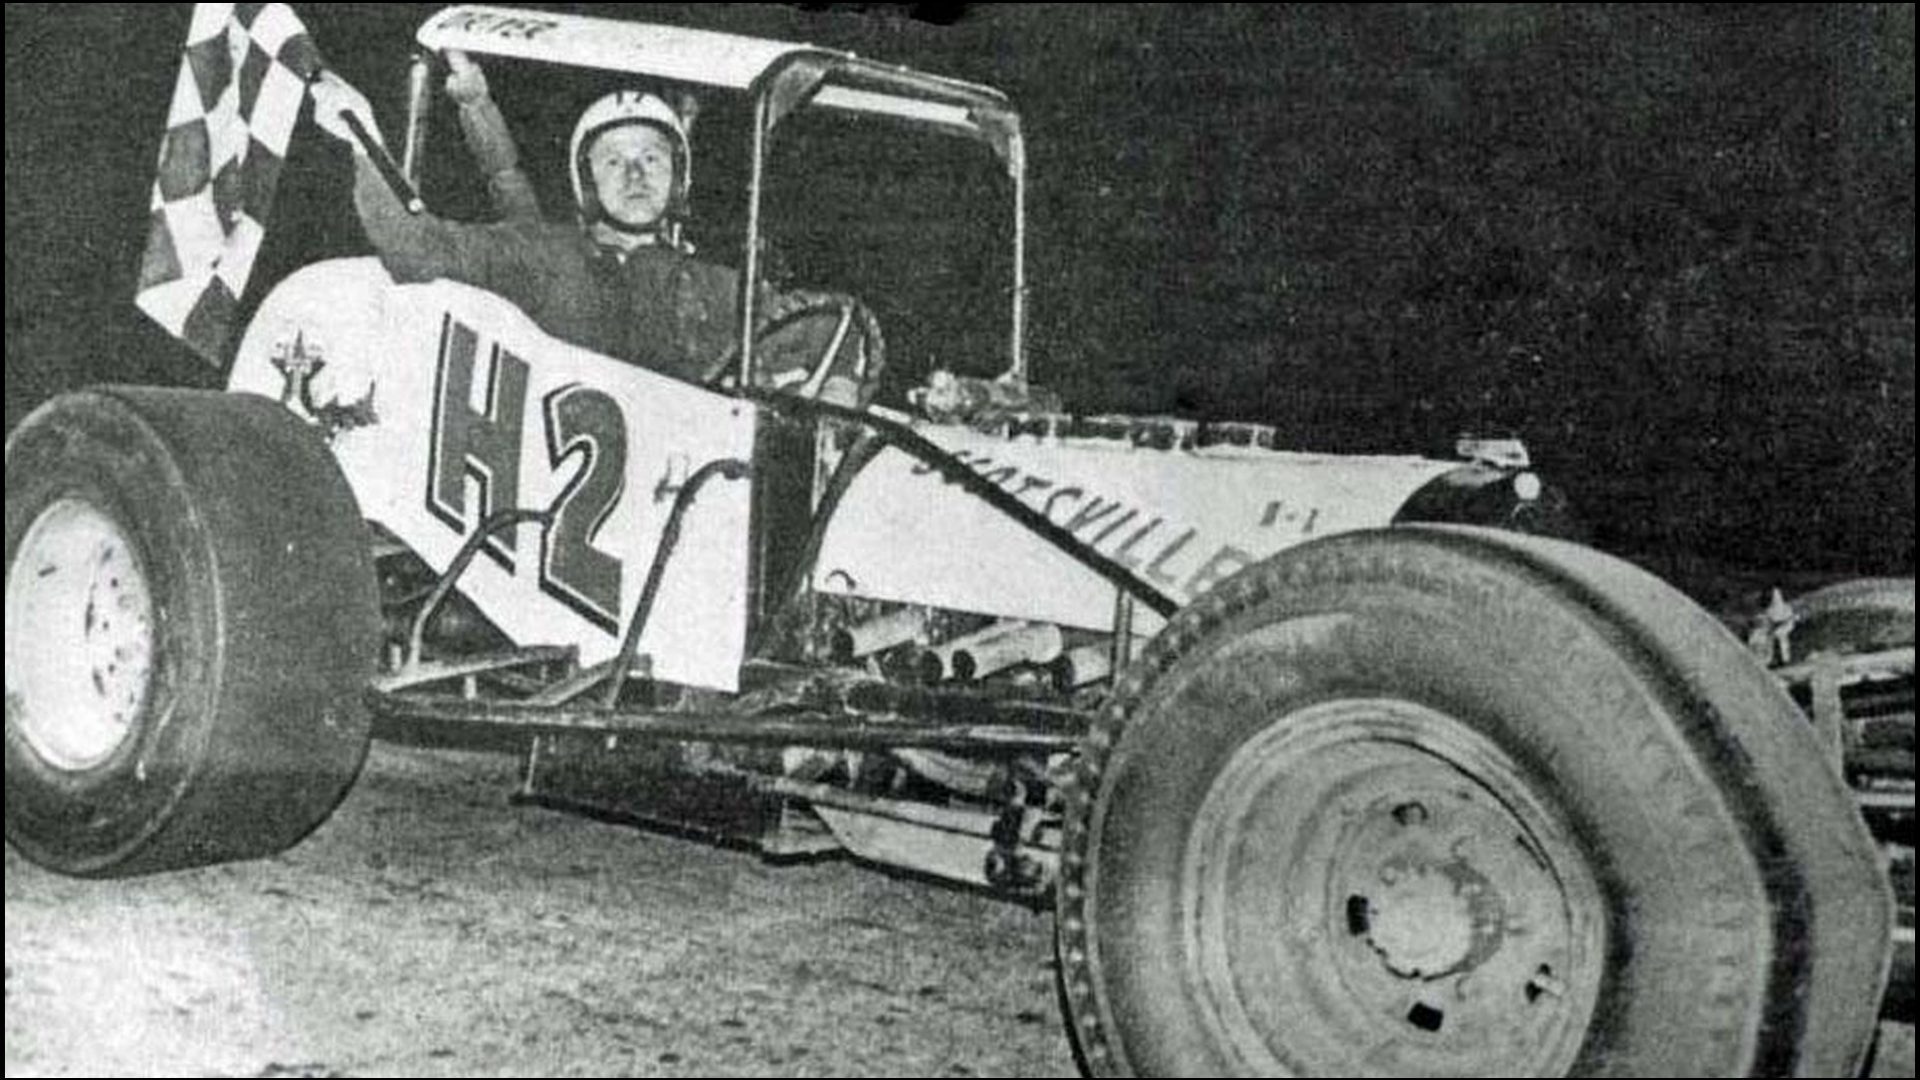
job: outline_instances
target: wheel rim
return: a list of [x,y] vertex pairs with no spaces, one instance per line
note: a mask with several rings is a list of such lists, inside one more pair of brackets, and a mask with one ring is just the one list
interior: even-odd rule
[[1401,700],[1323,702],[1290,715],[1240,746],[1210,788],[1190,837],[1182,882],[1190,976],[1212,1035],[1258,1075],[1556,1076],[1565,1074],[1577,1057],[1596,1006],[1605,952],[1604,897],[1560,816],[1536,795],[1516,763],[1484,737],[1448,715]]
[[153,656],[152,599],[148,579],[135,550],[119,523],[92,503],[77,497],[62,497],[42,511],[19,542],[8,570],[5,609],[8,724],[45,763],[64,771],[80,771],[102,764],[129,740],[147,700]]

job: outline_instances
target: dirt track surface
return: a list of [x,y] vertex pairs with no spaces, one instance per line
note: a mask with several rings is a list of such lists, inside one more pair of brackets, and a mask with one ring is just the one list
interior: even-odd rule
[[741,852],[506,803],[514,778],[511,758],[376,745],[365,776],[332,820],[290,853],[268,860],[126,881],[82,882],[54,876],[6,852],[6,1072],[8,1076],[714,1076],[1077,1076],[1054,1002],[1050,917],[984,897],[838,862],[775,866]]
[[[376,745],[365,775],[336,815],[305,843],[274,859],[127,881],[79,882],[49,874],[6,852],[6,1075],[11,1076],[1077,1076],[1053,997],[1050,917],[980,896],[839,862],[776,866],[744,853],[507,803],[515,768],[508,757]],[[1913,1027],[1886,1024],[1875,1076],[1913,1076]]]

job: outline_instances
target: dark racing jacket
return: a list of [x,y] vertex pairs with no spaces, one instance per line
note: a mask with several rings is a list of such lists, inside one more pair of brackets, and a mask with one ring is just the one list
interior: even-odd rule
[[739,290],[738,272],[698,260],[667,247],[641,247],[626,253],[600,246],[578,227],[522,217],[495,223],[463,223],[407,212],[366,158],[359,158],[354,197],[365,228],[388,272],[401,284],[447,278],[485,289],[513,302],[550,334],[605,354],[686,380],[705,381],[733,347]]

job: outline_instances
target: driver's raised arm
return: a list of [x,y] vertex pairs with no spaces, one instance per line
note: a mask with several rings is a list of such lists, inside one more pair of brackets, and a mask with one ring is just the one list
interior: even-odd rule
[[495,100],[480,65],[461,50],[449,50],[446,55],[450,70],[446,83],[447,95],[456,102],[459,121],[468,147],[487,180],[494,208],[503,220],[539,221],[542,215],[532,184],[520,165],[518,151],[511,132]]
[[540,246],[530,241],[530,235],[546,227],[540,222],[530,221],[472,224],[449,221],[426,212],[409,212],[388,184],[351,128],[354,121],[375,142],[385,145],[370,105],[356,89],[331,73],[324,73],[312,83],[315,122],[325,131],[353,149],[355,165],[354,202],[363,225],[384,266],[397,282],[420,282],[445,277],[507,295],[530,280],[545,280],[539,256]]
[[449,221],[427,213],[410,213],[398,200],[369,158],[356,154],[354,199],[362,224],[384,267],[397,282],[407,283],[449,278],[497,292],[508,292],[512,282],[536,271],[520,258],[527,245],[513,242],[513,233],[529,223],[478,224]]

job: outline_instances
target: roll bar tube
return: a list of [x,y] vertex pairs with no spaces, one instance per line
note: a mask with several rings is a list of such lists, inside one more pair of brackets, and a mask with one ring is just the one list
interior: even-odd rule
[[784,118],[805,105],[827,84],[924,100],[931,107],[964,110],[966,125],[939,124],[939,130],[972,135],[993,149],[1013,184],[1013,241],[1007,379],[1024,386],[1027,380],[1026,331],[1028,290],[1026,262],[1026,153],[1018,117],[1001,94],[981,87],[825,50],[804,50],[784,56],[760,74],[750,91],[753,97],[745,252],[741,283],[739,338],[741,343],[737,386],[753,387],[756,294],[762,263],[760,244],[768,149],[772,131]]

